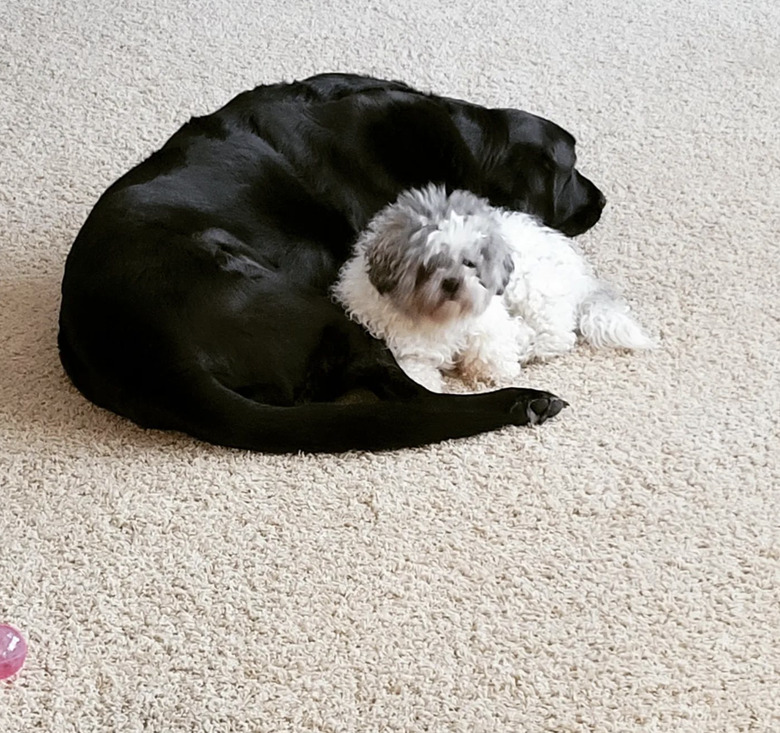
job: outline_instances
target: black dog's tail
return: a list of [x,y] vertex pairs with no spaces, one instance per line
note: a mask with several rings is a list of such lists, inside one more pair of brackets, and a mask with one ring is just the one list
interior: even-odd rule
[[277,453],[301,451],[312,452],[338,452],[350,450],[381,450],[420,446],[452,438],[466,437],[510,425],[538,424],[558,413],[567,403],[546,392],[514,388],[473,395],[449,395],[429,393],[409,400],[360,403],[317,402],[288,407],[273,406],[256,402],[229,389],[205,373],[198,381],[197,394],[190,395],[185,414],[171,416],[170,426],[211,443],[231,447]]

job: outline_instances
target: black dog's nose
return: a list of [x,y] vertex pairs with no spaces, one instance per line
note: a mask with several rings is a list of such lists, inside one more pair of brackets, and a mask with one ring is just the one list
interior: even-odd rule
[[460,281],[456,278],[448,278],[443,280],[441,284],[442,291],[448,296],[454,296],[458,291],[460,287]]
[[599,192],[598,202],[597,203],[599,207],[599,208],[603,209],[605,207],[606,203],[606,199],[603,193]]

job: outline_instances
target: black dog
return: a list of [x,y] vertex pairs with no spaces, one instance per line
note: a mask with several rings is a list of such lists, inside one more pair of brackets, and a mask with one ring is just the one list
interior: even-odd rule
[[[478,395],[432,395],[405,376],[382,343],[373,339],[332,303],[328,292],[357,235],[375,213],[402,190],[432,181],[474,191],[496,205],[534,213],[548,225],[574,236],[595,224],[605,203],[601,191],[575,170],[574,138],[553,123],[520,111],[491,109],[415,91],[403,84],[350,75],[326,74],[297,83],[262,86],[238,96],[217,112],[186,123],[162,148],[116,182],[101,197],[82,228],[67,259],[62,289],[59,341],[62,362],[73,383],[90,400],[146,427],[179,430],[215,444],[273,452],[397,448],[475,434],[510,424],[540,423],[558,413],[566,403],[549,393],[526,389],[506,389]],[[353,390],[373,398],[358,402],[338,399]]]

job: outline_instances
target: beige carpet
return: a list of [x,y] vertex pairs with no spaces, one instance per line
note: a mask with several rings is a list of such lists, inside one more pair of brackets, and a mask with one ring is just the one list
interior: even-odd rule
[[[0,732],[264,731],[718,731],[780,731],[780,387],[780,294],[780,5],[775,1],[531,0],[525,13],[503,0],[328,2],[224,0],[169,1],[4,0],[0,36],[0,620],[18,625],[29,636],[29,661],[18,679],[0,686]],[[556,390],[573,403],[563,417],[537,430],[517,429],[425,449],[380,455],[270,457],[209,447],[179,435],[145,432],[86,403],[63,377],[54,345],[59,280],[66,251],[90,207],[112,180],[163,142],[190,115],[210,111],[255,83],[297,78],[325,70],[370,72],[491,105],[518,106],[554,118],[579,136],[581,169],[605,189],[611,204],[598,228],[581,240],[600,271],[625,289],[641,318],[664,342],[658,353],[635,356],[584,350],[527,372],[527,384]]]

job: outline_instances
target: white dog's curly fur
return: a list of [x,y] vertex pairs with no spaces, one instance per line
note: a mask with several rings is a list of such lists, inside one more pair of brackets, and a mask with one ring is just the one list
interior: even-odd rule
[[403,192],[395,202],[377,213],[356,243],[352,257],[344,266],[332,293],[353,319],[361,323],[372,335],[385,341],[406,373],[431,391],[443,391],[443,374],[456,371],[468,383],[503,383],[518,378],[522,363],[566,353],[576,345],[577,334],[595,347],[651,348],[654,344],[629,313],[628,305],[597,277],[573,241],[526,214],[499,209],[466,190],[449,194],[439,185]]

